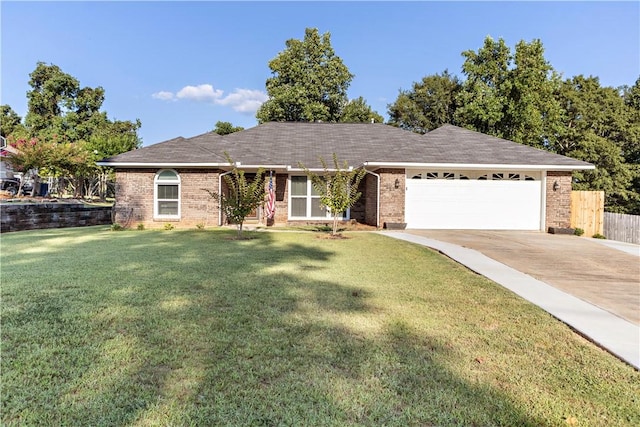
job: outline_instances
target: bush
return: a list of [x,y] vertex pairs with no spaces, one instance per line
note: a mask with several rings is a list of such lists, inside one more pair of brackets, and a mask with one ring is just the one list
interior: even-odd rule
[[164,226],[164,230],[173,230],[175,227],[170,223],[166,223]]
[[582,236],[584,234],[584,230],[580,228],[576,228],[574,232],[574,235],[578,236]]
[[113,223],[111,226],[111,231],[120,231],[124,230],[124,227],[117,223]]
[[196,229],[199,230],[204,230],[205,226],[203,223],[199,223],[197,224],[196,225]]
[[604,235],[597,233],[593,235],[592,238],[599,239],[606,239],[606,237]]
[[137,230],[141,230],[139,231],[145,230],[145,228],[144,224],[140,223],[137,226]]

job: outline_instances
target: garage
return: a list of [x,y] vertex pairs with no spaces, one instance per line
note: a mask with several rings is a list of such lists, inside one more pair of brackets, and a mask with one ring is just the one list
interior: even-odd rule
[[474,229],[497,230],[539,230],[544,228],[542,205],[542,181],[540,172],[494,171],[411,171],[407,174],[405,202],[405,216],[407,228],[420,229]]

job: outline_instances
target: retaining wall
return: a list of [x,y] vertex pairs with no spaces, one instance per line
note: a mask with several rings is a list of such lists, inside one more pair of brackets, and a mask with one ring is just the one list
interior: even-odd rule
[[97,225],[107,225],[112,223],[112,206],[89,206],[81,204],[61,203],[42,203],[38,204],[28,203],[0,204],[0,232],[20,231],[24,230],[54,228],[75,227]]

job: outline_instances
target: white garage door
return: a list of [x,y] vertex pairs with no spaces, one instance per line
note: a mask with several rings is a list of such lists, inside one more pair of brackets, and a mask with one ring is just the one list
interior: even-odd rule
[[[455,174],[455,179],[407,179],[405,215],[407,228],[426,229],[468,229],[507,230],[539,230],[541,226],[541,181],[525,175],[520,179],[508,179],[509,176],[520,176],[515,174],[486,174],[471,178],[463,175]],[[421,174],[415,177],[426,176],[428,174]]]

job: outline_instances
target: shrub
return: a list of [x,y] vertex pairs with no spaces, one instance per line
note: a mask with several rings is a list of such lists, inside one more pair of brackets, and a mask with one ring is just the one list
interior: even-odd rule
[[120,231],[124,230],[124,227],[117,223],[113,223],[111,226],[111,231]]
[[140,223],[137,226],[137,230],[141,230],[139,231],[145,230],[145,228],[144,224]]
[[584,230],[580,228],[576,228],[574,232],[574,235],[578,236],[582,236],[584,234]]
[[173,224],[169,223],[166,223],[164,226],[164,230],[173,230],[174,228]]
[[593,235],[592,238],[599,239],[605,239],[607,238],[603,235],[599,233],[597,233]]
[[197,224],[196,225],[196,229],[199,230],[204,230],[205,226],[203,223],[199,223]]

